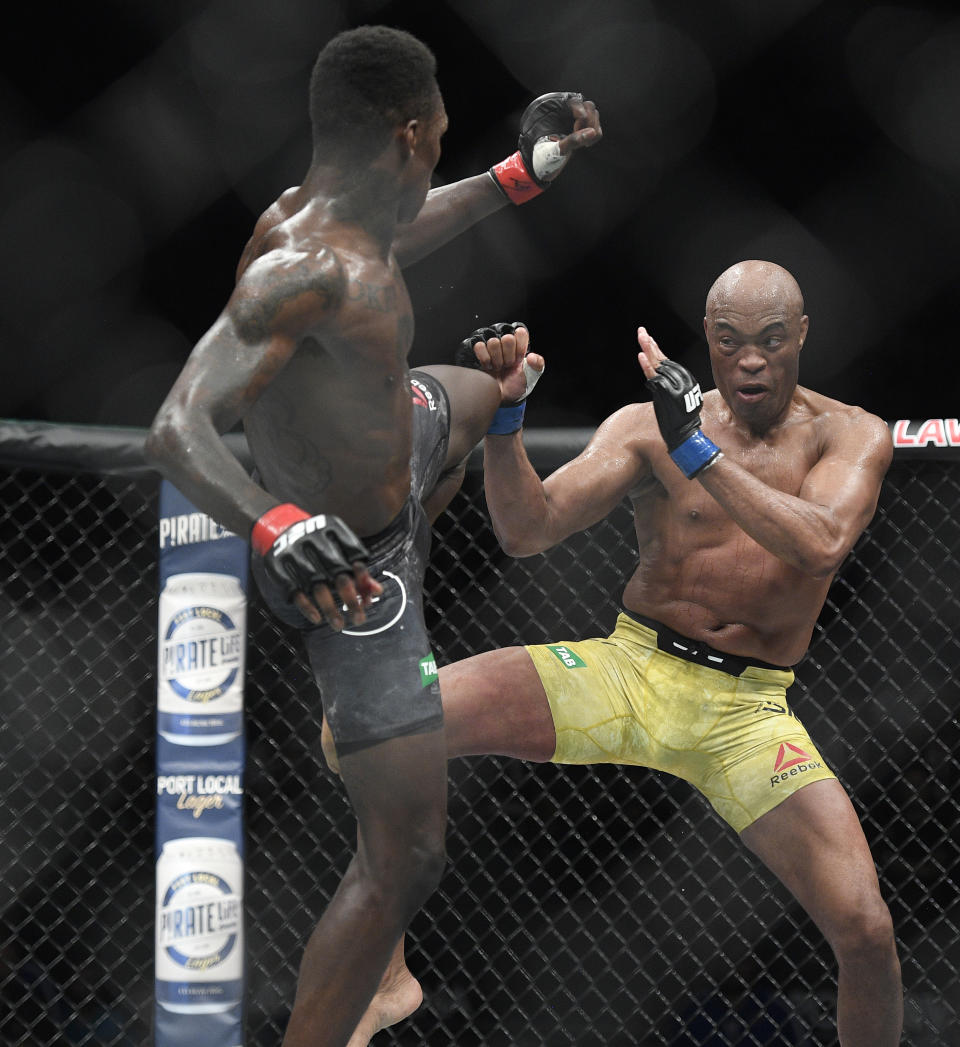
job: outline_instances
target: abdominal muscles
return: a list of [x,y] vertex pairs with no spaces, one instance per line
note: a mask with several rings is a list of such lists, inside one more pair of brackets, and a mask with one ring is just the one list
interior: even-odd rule
[[336,381],[334,375],[310,376],[284,373],[274,382],[243,421],[262,485],[279,499],[293,502],[308,512],[324,512],[340,516],[363,536],[381,531],[399,513],[409,493],[412,410],[410,393],[405,374],[376,376],[373,381]]

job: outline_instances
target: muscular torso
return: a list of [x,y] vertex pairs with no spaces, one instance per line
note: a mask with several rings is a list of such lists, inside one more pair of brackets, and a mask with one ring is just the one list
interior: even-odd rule
[[262,484],[272,495],[311,511],[340,515],[362,536],[381,531],[399,512],[409,492],[409,464],[412,414],[406,362],[413,336],[413,315],[406,287],[394,256],[353,225],[338,223],[313,204],[298,210],[289,193],[261,218],[241,262],[240,275],[256,261],[293,256],[306,281],[327,297],[322,322],[302,332],[292,357],[264,390],[242,421]]
[[[670,459],[661,440],[652,439],[643,448],[652,468],[631,494],[639,549],[639,562],[623,593],[626,608],[660,621],[686,636],[702,640],[723,651],[782,665],[794,664],[805,652],[831,580],[806,574],[773,555],[747,535],[697,481],[688,481]],[[721,423],[717,393],[706,397],[702,430],[721,446],[725,454],[770,486],[795,496],[822,452],[823,419],[816,409],[820,402],[842,406],[800,389],[804,409],[795,411],[788,422],[762,440],[748,440],[736,428]]]

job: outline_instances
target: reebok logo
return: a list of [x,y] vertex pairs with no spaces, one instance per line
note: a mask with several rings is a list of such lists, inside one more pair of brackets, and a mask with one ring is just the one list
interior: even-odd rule
[[810,759],[809,754],[805,753],[802,749],[789,743],[781,743],[777,757],[774,770],[777,772],[787,769],[804,761]]
[[809,770],[821,768],[822,762],[814,759],[802,749],[790,743],[781,743],[778,752],[775,763],[774,772],[770,780],[771,787],[786,781],[789,777],[794,777]]
[[703,399],[699,383],[690,390],[684,394],[684,405],[687,412],[692,414],[702,404]]
[[432,412],[437,410],[437,403],[431,391],[425,384],[412,377],[410,381],[412,401],[414,406],[428,409]]

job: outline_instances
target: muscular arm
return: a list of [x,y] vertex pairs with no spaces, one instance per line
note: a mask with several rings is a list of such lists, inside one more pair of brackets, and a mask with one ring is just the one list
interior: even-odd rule
[[399,226],[394,243],[394,252],[402,268],[412,264],[445,244],[480,220],[508,205],[507,199],[487,172],[430,191],[423,207],[414,222]]
[[[509,202],[506,190],[500,188],[490,171],[431,191],[414,223],[400,227],[394,240],[394,252],[401,266],[410,265],[445,244],[481,219],[506,206]],[[570,133],[561,132],[556,123],[556,113],[537,106],[546,96],[532,102],[521,118],[519,148],[531,147],[541,135],[558,137],[557,152],[567,159],[580,150],[591,148],[602,139],[599,114],[595,104],[576,94],[567,94],[565,104],[569,106]],[[557,170],[540,170],[539,177],[551,182],[563,168]],[[544,183],[540,180],[533,195],[541,191]],[[498,171],[501,165],[495,165],[492,171]],[[531,176],[527,172],[524,182]]]
[[255,484],[220,437],[231,428],[246,412],[296,351],[299,334],[322,323],[342,294],[340,267],[331,252],[308,269],[297,256],[284,257],[279,252],[255,262],[246,272],[220,317],[197,344],[153,422],[146,444],[147,456],[196,506],[245,539],[255,521],[279,501]]
[[637,433],[638,418],[644,418],[645,406],[632,405],[617,412],[603,423],[580,455],[541,481],[526,455],[520,432],[504,436],[488,436],[485,441],[484,467],[485,491],[493,528],[504,550],[512,556],[527,556],[549,549],[570,535],[586,528],[606,517],[627,494],[649,471],[649,463],[639,450],[639,444],[631,437]]
[[859,410],[832,423],[822,458],[812,467],[796,497],[774,489],[728,458],[720,458],[696,479],[746,533],[770,552],[801,571],[821,578],[833,575],[875,513],[882,481],[893,454],[886,423]]

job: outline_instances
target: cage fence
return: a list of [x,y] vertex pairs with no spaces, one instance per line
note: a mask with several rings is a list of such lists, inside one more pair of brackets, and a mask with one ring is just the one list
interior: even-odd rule
[[[486,757],[452,761],[447,873],[408,933],[408,961],[425,988],[425,1003],[411,1019],[377,1037],[377,1044],[539,1047],[543,1045],[803,1045],[835,1043],[833,958],[805,914],[689,786],[665,774],[624,766],[560,767]],[[2,690],[0,724],[0,1042],[29,1047],[149,1044],[153,1010],[154,770],[157,481],[139,456],[143,433],[0,424]],[[798,668],[792,704],[850,793],[864,826],[896,926],[906,992],[906,1045],[960,1045],[960,728],[956,677],[960,659],[960,454],[946,451],[894,459],[875,518],[834,581],[809,653]],[[270,618],[252,591],[247,663],[246,879],[248,1047],[279,1044],[305,939],[339,881],[354,845],[354,822],[341,785],[321,759],[319,698],[296,637]],[[628,506],[546,554],[516,561],[501,554],[488,522],[475,461],[462,491],[437,523],[427,585],[427,616],[441,664],[494,647],[596,636],[612,627],[622,580],[636,554]],[[534,463],[546,471],[577,445],[578,433],[540,443],[535,429],[528,440]]]

